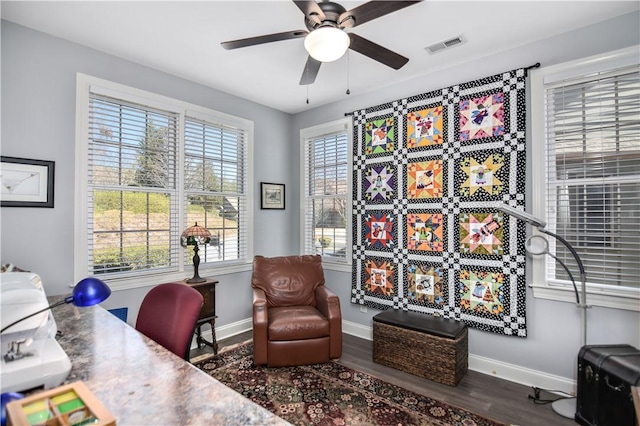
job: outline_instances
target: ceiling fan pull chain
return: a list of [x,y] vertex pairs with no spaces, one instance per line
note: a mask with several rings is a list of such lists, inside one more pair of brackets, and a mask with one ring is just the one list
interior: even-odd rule
[[309,85],[306,85],[307,96],[306,103],[307,104],[309,104]]
[[347,52],[347,87],[346,94],[349,95],[350,95],[350,88],[349,90],[350,82],[350,56],[348,50]]

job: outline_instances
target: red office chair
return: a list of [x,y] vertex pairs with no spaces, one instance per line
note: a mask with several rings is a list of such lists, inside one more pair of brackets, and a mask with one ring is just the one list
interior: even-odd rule
[[183,283],[168,283],[156,286],[146,295],[142,302],[137,319],[135,329],[142,333],[175,354],[188,361],[190,345],[197,320],[203,304],[203,297],[198,291]]

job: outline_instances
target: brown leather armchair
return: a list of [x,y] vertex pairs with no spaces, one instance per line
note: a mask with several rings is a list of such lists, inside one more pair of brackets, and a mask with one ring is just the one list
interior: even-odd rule
[[341,356],[342,350],[342,322],[339,298],[323,284],[325,283],[320,255],[304,255],[266,258],[262,256],[255,256],[253,263],[252,283],[253,291],[253,329],[254,361],[255,365],[286,366],[323,363]]

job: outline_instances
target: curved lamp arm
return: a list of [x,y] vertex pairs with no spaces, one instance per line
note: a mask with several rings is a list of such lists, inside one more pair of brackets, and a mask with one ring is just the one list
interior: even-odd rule
[[538,231],[544,233],[553,237],[562,243],[572,254],[579,268],[580,276],[585,275],[585,271],[583,263],[575,249],[562,237],[547,230],[541,227],[537,227]]
[[[571,280],[576,298],[576,303],[580,305],[580,299],[579,294],[573,274],[563,261],[548,250],[549,247],[547,238],[542,235],[532,235],[526,240],[525,247],[527,252],[533,255],[549,255],[564,268],[565,272],[567,273]],[[543,241],[544,245],[541,251],[539,248],[534,249],[535,246],[533,242],[534,239],[539,239]]]
[[2,328],[0,334],[4,333],[4,331],[25,320],[46,311],[61,305],[72,303],[76,306],[83,307],[93,306],[107,299],[111,293],[111,289],[102,281],[93,277],[88,277],[78,282],[74,288],[72,294],[57,302],[45,308],[30,314]]
[[543,228],[539,227],[537,229],[541,232],[545,234],[549,235],[553,237],[559,241],[570,251],[574,258],[578,266],[580,274],[582,299],[577,302],[580,307],[588,307],[586,304],[586,272],[583,263],[575,249],[562,237],[551,232]]
[[[72,296],[70,296],[66,298],[47,307],[26,316],[2,328],[0,332],[0,334],[5,332],[4,331],[23,321],[41,313],[66,303],[70,303],[73,299]],[[71,300],[67,302],[67,299],[71,299]]]
[[510,206],[506,204],[500,204],[495,207],[501,211],[517,218],[536,227],[540,232],[548,235],[560,241],[572,254],[578,266],[580,272],[581,286],[581,300],[578,300],[577,307],[582,308],[582,323],[583,327],[582,340],[582,346],[586,344],[587,327],[586,320],[586,309],[590,307],[586,303],[586,273],[582,262],[577,252],[564,238],[545,229],[547,223],[523,211]]

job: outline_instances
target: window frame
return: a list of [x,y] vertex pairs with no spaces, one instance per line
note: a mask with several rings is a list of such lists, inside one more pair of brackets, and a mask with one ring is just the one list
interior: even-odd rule
[[[204,107],[77,72],[76,89],[76,109],[74,222],[74,282],[87,276],[87,269],[89,258],[87,249],[89,236],[87,222],[89,204],[87,199],[88,181],[88,150],[90,99],[91,92],[178,114],[178,144],[177,169],[179,185],[177,189],[179,206],[177,222],[181,228],[177,230],[179,236],[186,227],[186,192],[183,186],[184,176],[184,151],[185,137],[184,133],[186,116],[242,129],[246,132],[247,163],[246,168],[246,220],[242,227],[246,233],[246,258],[241,258],[236,262],[225,264],[206,263],[202,262],[199,269],[200,275],[215,274],[217,275],[250,271],[253,257],[253,223],[250,219],[253,209],[253,151],[254,125],[253,121],[233,116]],[[185,255],[178,255],[177,271],[153,271],[119,277],[101,277],[114,290],[123,290],[143,287],[163,282],[180,281],[193,276],[193,267],[188,249],[184,249]]]
[[[546,162],[545,117],[545,81],[554,81],[622,68],[638,64],[638,45],[556,65],[532,71],[530,80],[531,96],[531,175],[532,189],[530,201],[532,215],[546,220]],[[634,311],[640,311],[640,289],[618,288],[607,285],[587,284],[587,305]],[[528,264],[531,268],[532,287],[534,297],[544,299],[575,303],[575,296],[573,287],[547,282],[547,256],[532,256],[528,255]],[[533,228],[533,235],[545,235]],[[555,246],[555,241],[549,241],[551,251]]]
[[305,224],[306,212],[305,208],[308,197],[306,193],[307,183],[307,177],[305,174],[306,165],[307,142],[312,139],[318,138],[329,135],[344,132],[347,137],[347,144],[346,148],[347,156],[347,192],[345,195],[345,202],[347,214],[345,220],[346,246],[346,255],[344,260],[334,260],[322,255],[323,268],[330,270],[345,272],[351,272],[352,258],[352,222],[351,218],[353,191],[353,160],[353,142],[352,119],[349,117],[306,128],[300,129],[300,211],[299,215],[300,219],[300,253],[305,254],[307,245]]

